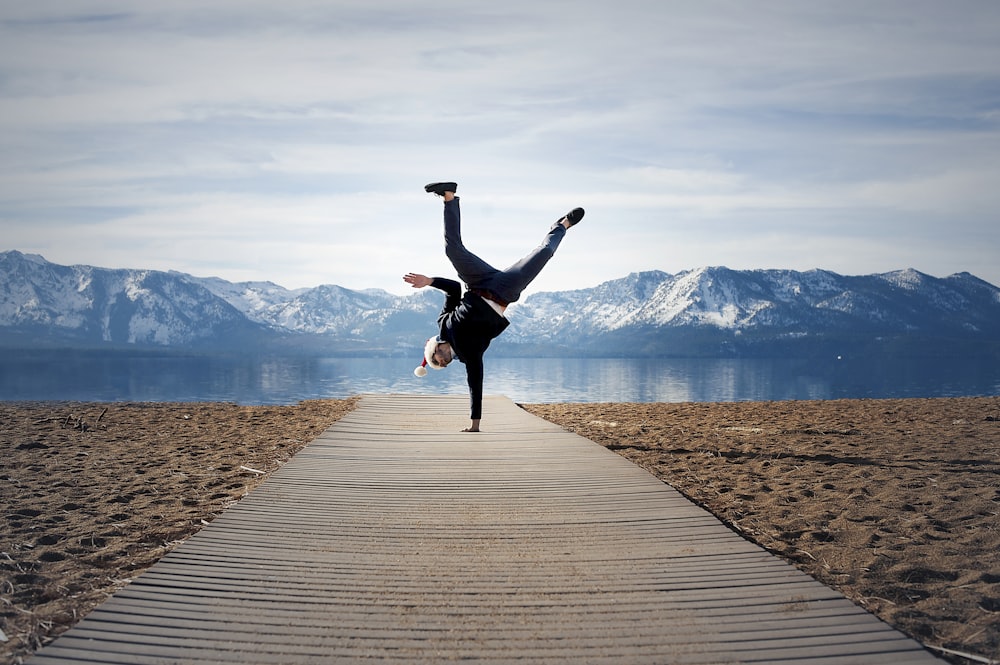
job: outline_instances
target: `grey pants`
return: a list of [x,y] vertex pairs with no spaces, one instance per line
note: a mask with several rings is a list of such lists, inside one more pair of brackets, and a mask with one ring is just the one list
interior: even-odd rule
[[461,218],[458,196],[452,200],[444,202],[444,222],[446,255],[468,289],[482,289],[491,291],[500,298],[509,303],[516,302],[525,288],[534,280],[553,255],[566,232],[566,228],[557,222],[548,232],[539,246],[519,261],[505,270],[498,270],[468,250],[464,245],[461,238]]

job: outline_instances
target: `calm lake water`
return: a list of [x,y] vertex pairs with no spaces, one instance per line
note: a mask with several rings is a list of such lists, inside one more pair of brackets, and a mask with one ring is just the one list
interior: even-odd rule
[[[752,401],[815,399],[1000,395],[1000,366],[973,361],[830,358],[824,361],[739,359],[536,359],[487,357],[485,393],[505,395],[519,403],[629,401],[633,402]],[[459,363],[418,380],[412,373],[416,363],[407,357],[386,359],[192,356],[2,351],[0,357],[0,401],[223,401],[244,404],[293,404],[305,399],[340,398],[363,393],[466,394],[464,367]]]

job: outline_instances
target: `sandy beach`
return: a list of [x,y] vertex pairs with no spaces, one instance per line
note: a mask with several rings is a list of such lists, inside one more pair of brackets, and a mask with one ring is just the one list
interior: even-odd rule
[[[923,643],[968,656],[947,655],[955,663],[1000,661],[1000,397],[915,400],[859,400],[747,403],[522,405],[527,409],[618,452],[669,483],[748,538],[782,556]],[[252,489],[323,430],[354,407],[354,400],[323,400],[288,406],[242,406],[220,403],[132,404],[0,403],[0,504],[3,508],[0,555],[0,662],[16,663],[49,641]],[[503,423],[483,423],[495,432]]]
[[0,404],[0,500],[4,522],[0,538],[0,663],[16,663],[71,626],[103,600],[245,495],[345,413],[354,408],[355,400],[307,401],[294,406],[241,406],[223,403]]
[[925,645],[953,650],[976,658],[949,657],[955,662],[1000,662],[1000,397],[980,398],[660,404],[577,404],[527,406],[528,410],[610,448],[652,472],[753,541],[788,560]]

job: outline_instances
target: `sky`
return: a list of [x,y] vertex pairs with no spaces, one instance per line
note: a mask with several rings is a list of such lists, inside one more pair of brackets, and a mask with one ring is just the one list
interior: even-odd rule
[[588,211],[529,291],[583,289],[645,269],[676,273],[705,266],[751,269],[829,270],[851,276],[912,268],[939,277],[965,271],[1000,286],[1000,1],[844,0],[829,3],[792,0],[489,0],[365,0],[174,0],[158,3],[117,0],[42,0],[0,3],[0,249],[40,254],[53,263],[178,271],[236,281],[270,281],[292,289],[328,284],[406,294],[403,273],[454,276],[443,252],[440,200],[422,190],[431,181],[458,181],[466,246],[500,269],[535,248],[550,225],[574,206]]

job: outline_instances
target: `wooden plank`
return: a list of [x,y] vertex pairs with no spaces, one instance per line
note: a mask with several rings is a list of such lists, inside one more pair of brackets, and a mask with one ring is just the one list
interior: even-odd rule
[[751,544],[654,477],[604,448],[531,416],[503,397],[486,399],[492,432],[460,433],[467,421],[464,396],[364,396],[359,407],[317,438],[261,486],[31,659],[31,663],[320,663],[361,661],[434,663],[446,661],[561,663],[710,663],[919,664],[941,662],[917,644],[790,565]]

